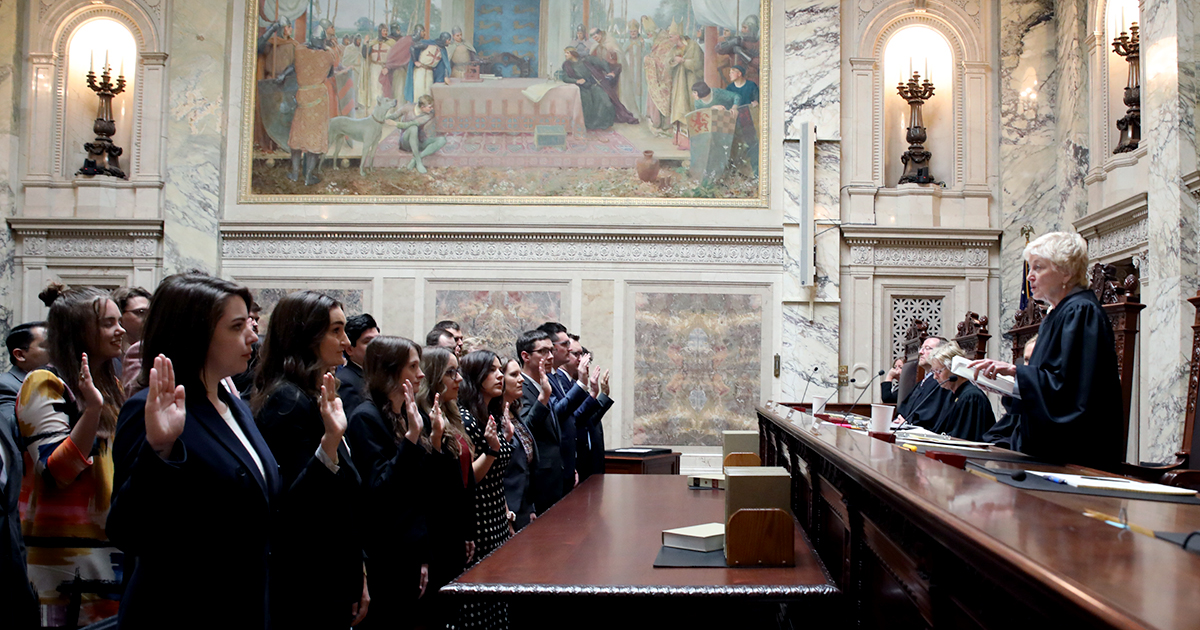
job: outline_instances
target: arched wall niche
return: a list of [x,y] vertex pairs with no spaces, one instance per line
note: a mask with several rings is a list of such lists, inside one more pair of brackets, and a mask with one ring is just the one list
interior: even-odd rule
[[955,69],[955,55],[948,41],[940,31],[921,24],[891,29],[881,53],[882,113],[882,165],[884,186],[895,187],[905,168],[900,156],[910,147],[906,137],[912,107],[897,93],[896,83],[909,81],[912,72],[920,73],[922,81],[933,81],[934,93],[922,106],[923,121],[928,133],[924,146],[933,156],[930,162],[931,176],[953,189],[960,185],[956,136],[961,131],[955,111],[957,73]]
[[[167,57],[161,34],[164,6],[127,0],[116,0],[103,4],[77,0],[52,6],[30,7],[31,23],[37,24],[28,43],[31,82],[27,99],[29,114],[26,124],[25,196],[22,213],[28,216],[64,215],[63,207],[75,207],[72,216],[101,217],[106,208],[91,205],[99,202],[113,209],[119,218],[128,207],[127,218],[158,218],[163,166],[162,108],[165,101],[165,65]],[[100,176],[92,178],[75,177],[77,152],[67,145],[67,117],[68,54],[72,37],[85,25],[97,19],[109,19],[125,27],[134,39],[137,60],[130,74],[130,107],[126,112],[130,133],[129,146],[122,146],[121,164],[130,180]],[[128,191],[102,195],[77,194],[79,188],[96,188]]]

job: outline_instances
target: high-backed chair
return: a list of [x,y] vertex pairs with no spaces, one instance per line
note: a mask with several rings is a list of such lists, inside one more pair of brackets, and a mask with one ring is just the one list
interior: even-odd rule
[[921,346],[928,336],[928,325],[920,319],[914,319],[906,331],[904,346],[905,354],[904,358],[905,362],[899,380],[897,395],[897,403],[902,403],[924,376],[924,372],[917,362],[918,354]]
[[987,328],[989,319],[986,315],[982,316],[973,312],[967,312],[963,321],[957,324],[957,336],[953,339],[964,351],[969,360],[979,360],[987,358],[987,344],[991,337]]

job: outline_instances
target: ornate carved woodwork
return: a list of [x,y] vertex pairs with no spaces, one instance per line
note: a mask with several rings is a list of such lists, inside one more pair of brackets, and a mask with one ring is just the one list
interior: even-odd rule
[[973,312],[967,312],[963,321],[957,324],[957,335],[954,340],[965,352],[968,358],[975,360],[987,358],[987,344],[991,337],[987,329],[988,321],[987,315],[982,316]]
[[927,323],[919,319],[914,319],[906,332],[904,345],[905,357],[905,362],[915,361],[921,345],[928,336],[928,327]]

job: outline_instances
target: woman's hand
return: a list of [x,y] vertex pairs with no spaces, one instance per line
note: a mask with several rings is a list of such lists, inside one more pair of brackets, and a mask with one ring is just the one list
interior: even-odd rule
[[420,569],[419,588],[419,593],[418,598],[423,597],[427,588],[429,575],[429,564],[422,564]]
[[470,540],[465,541],[466,560],[466,564],[470,564],[474,558],[475,550],[476,550],[474,541]]
[[440,394],[436,394],[433,402],[433,406],[430,413],[431,435],[431,439],[432,445],[435,450],[440,452],[442,449],[442,441],[446,424],[440,405]]
[[489,419],[485,429],[484,436],[486,442],[489,448],[494,451],[498,451],[500,448],[500,443],[498,435],[497,437],[496,423],[493,416],[489,416]]
[[540,370],[540,387],[541,391],[539,397],[539,401],[544,405],[550,405],[551,387],[548,374],[552,364],[550,357],[546,357],[541,361]]
[[406,380],[403,384],[404,395],[408,419],[408,425],[405,436],[411,443],[416,444],[423,429],[423,420],[420,414],[418,406],[414,398],[412,385]]
[[323,377],[320,391],[319,406],[325,430],[320,445],[330,460],[337,464],[338,460],[337,448],[347,427],[347,421],[340,398],[337,395],[334,376],[326,372]]
[[515,432],[511,415],[506,407],[503,419],[502,430],[505,442],[510,442]]
[[[168,458],[177,439],[184,429],[186,416],[185,389],[183,385],[176,386],[172,362],[160,353],[154,360],[150,371],[148,392],[144,412],[146,439],[151,448],[164,460]],[[90,375],[88,381],[90,385]]]
[[974,369],[975,377],[984,376],[993,380],[997,374],[1009,376],[1016,376],[1016,366],[1010,363],[989,359],[983,359],[971,362],[968,366],[969,369]]
[[82,353],[81,358],[81,372],[78,386],[84,407],[81,411],[94,410],[99,410],[103,405],[103,398],[101,393],[95,385],[90,370],[88,357],[87,353]]
[[360,602],[352,604],[352,612],[353,618],[351,626],[356,626],[364,619],[367,614],[370,598],[367,581],[367,577],[364,566],[363,585]]

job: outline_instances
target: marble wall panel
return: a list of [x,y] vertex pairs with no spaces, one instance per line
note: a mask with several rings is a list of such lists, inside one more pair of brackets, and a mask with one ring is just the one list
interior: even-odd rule
[[547,321],[562,321],[562,293],[557,291],[454,290],[437,290],[435,297],[434,317],[429,324],[448,319],[459,322],[465,336],[479,338],[483,346],[505,356],[512,356],[515,351],[514,342],[522,332],[533,329]]
[[837,370],[839,354],[839,304],[815,304],[812,318],[807,304],[784,304],[782,311],[782,357],[780,380],[781,389],[780,400],[790,402],[811,401],[813,395],[837,395]]
[[[221,216],[221,168],[227,124],[225,89],[228,71],[227,52],[232,46],[229,13],[235,3],[205,2],[177,2],[172,5],[170,77],[166,112],[167,162],[164,192],[164,266],[167,274],[190,267],[218,270],[220,264],[219,223]],[[232,69],[240,76],[240,69]]]
[[[294,292],[307,289],[311,287],[297,286],[290,287],[277,287],[253,288],[252,292],[256,301],[262,308],[260,327],[260,331],[266,331],[271,313],[281,299]],[[336,300],[342,304],[344,312],[348,317],[362,313],[364,309],[364,291],[360,289],[311,288]]]
[[[22,124],[19,111],[23,58],[20,54],[24,47],[24,34],[19,13],[25,11],[25,4],[16,2],[0,2],[0,216],[7,218],[16,215],[16,197],[19,186],[19,142],[18,135]],[[15,244],[10,230],[0,230],[0,334],[6,336],[11,325],[18,323],[14,319],[18,303],[16,272],[14,266]],[[0,361],[0,369],[8,370],[7,352]]]
[[416,296],[416,281],[412,278],[383,278],[382,283],[382,311],[378,313],[372,313],[384,333],[414,339],[420,334],[416,329],[417,310],[413,296]]
[[1056,103],[1058,99],[1057,50],[1054,0],[1002,0],[1000,8],[1000,140],[999,153],[1001,226],[1003,231],[1000,266],[1001,321],[997,331],[1009,329],[1019,304],[1024,240],[1019,233],[1022,226],[1031,224],[1038,235],[1065,225],[1059,210],[1061,200],[1057,177]]
[[1083,180],[1090,166],[1089,137],[1090,90],[1085,43],[1088,35],[1087,20],[1087,0],[1055,0],[1057,79],[1056,94],[1057,174],[1059,207],[1064,223],[1069,223],[1086,215],[1088,211],[1087,191]]
[[610,370],[614,365],[614,327],[615,283],[609,280],[581,280],[580,324],[578,332],[581,337],[581,342],[593,355],[592,364]]
[[630,443],[641,445],[720,446],[722,431],[754,429],[756,425],[753,409],[760,399],[763,328],[763,296],[754,294],[702,293],[638,293],[634,295],[634,417]]
[[817,127],[818,138],[840,138],[840,13],[838,0],[785,0],[785,50],[784,55],[785,133],[788,138],[799,137],[792,126],[804,118],[811,118]]

